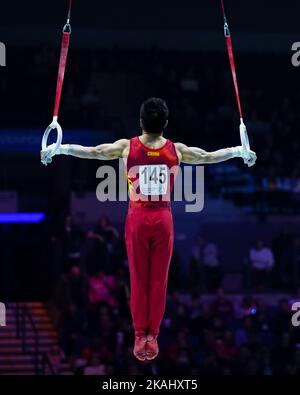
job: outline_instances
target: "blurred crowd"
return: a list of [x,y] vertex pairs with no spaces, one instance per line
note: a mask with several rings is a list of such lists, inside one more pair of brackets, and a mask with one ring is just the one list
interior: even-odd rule
[[[89,276],[97,276],[102,273],[109,275],[118,275],[122,277],[128,269],[128,265],[123,230],[114,226],[106,216],[100,217],[94,227],[87,231],[77,224],[71,215],[66,215],[63,220],[52,227],[52,231],[46,237],[50,237],[50,251],[51,263],[52,277],[57,278],[61,273],[65,273],[72,267],[79,267]],[[290,291],[298,288],[300,271],[300,235],[285,222],[270,242],[259,238],[243,252],[244,258],[240,266],[240,271],[244,277],[243,287],[253,291],[269,291],[273,289]],[[225,262],[216,240],[210,240],[202,233],[198,233],[195,237],[194,243],[190,253],[184,255],[190,258],[188,262],[182,262],[183,256],[177,251],[175,245],[169,277],[170,277],[169,285],[172,289],[179,289],[191,291],[213,292],[221,286],[229,262]]]
[[[220,288],[211,301],[203,301],[200,295],[196,293],[191,295],[185,300],[185,295],[175,291],[169,295],[166,312],[159,337],[160,347],[160,356],[154,363],[141,365],[137,363],[132,354],[133,338],[130,314],[128,307],[128,291],[122,280],[115,281],[114,276],[99,275],[88,279],[84,273],[74,267],[61,279],[60,292],[56,291],[54,300],[57,311],[57,323],[60,335],[60,344],[75,374],[141,374],[146,371],[153,373],[200,374],[243,374],[256,375],[287,374],[300,375],[300,330],[291,324],[291,305],[287,299],[282,299],[276,304],[267,304],[261,299],[255,299],[247,294],[237,306]],[[68,294],[68,304],[61,294],[62,289]]]
[[[129,305],[129,273],[123,237],[105,216],[101,218],[92,230],[85,232],[67,215],[63,224],[52,236],[54,258],[64,263],[56,274],[52,295],[52,315],[59,332],[60,348],[50,352],[58,375],[61,360],[67,358],[75,374],[140,374],[144,373],[213,374],[300,374],[300,331],[291,324],[291,299],[283,297],[275,302],[275,296],[267,301],[263,295],[257,298],[252,295],[258,292],[268,292],[275,283],[277,277],[287,282],[283,284],[292,293],[291,282],[293,273],[289,273],[290,247],[295,238],[285,226],[269,247],[260,240],[246,253],[245,265],[249,268],[249,291],[242,299],[225,295],[221,282],[226,273],[216,242],[207,240],[202,233],[197,236],[188,267],[183,271],[175,252],[170,269],[167,305],[160,335],[160,356],[154,363],[139,364],[132,355],[133,335]],[[300,301],[300,292],[293,298]]]

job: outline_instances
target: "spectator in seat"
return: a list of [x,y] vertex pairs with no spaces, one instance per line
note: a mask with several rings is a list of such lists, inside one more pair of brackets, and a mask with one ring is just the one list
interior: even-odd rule
[[249,295],[244,295],[242,302],[241,308],[240,309],[241,318],[249,316],[255,313],[256,315],[258,302],[255,300],[254,299],[253,295],[247,294]]
[[102,363],[101,363],[99,355],[97,353],[93,353],[87,365],[84,369],[84,375],[92,375],[96,376],[101,375],[105,375],[106,373],[106,365]]
[[215,350],[216,354],[221,360],[226,361],[233,361],[238,355],[238,347],[235,345],[233,333],[231,331],[227,330],[224,335],[223,339],[217,341],[215,346]]
[[264,289],[270,284],[272,271],[274,266],[274,257],[271,248],[267,247],[262,240],[257,240],[255,247],[251,248],[249,255],[251,270],[252,283],[254,287],[260,289]]
[[67,351],[71,351],[70,348],[77,336],[85,331],[88,299],[88,280],[85,274],[81,272],[79,266],[72,266],[68,273],[61,276],[54,292],[54,304],[59,313],[58,325],[61,332],[60,334],[63,342],[66,346]]
[[91,277],[89,280],[89,288],[88,295],[89,301],[91,305],[95,305],[99,303],[104,302],[111,307],[116,307],[117,303],[117,300],[115,296],[116,287],[117,287],[116,281],[114,276],[110,275],[105,275],[104,271],[99,271],[96,275]]
[[88,240],[89,242],[87,248],[87,260],[88,274],[93,275],[99,271],[99,270],[103,270],[108,273],[112,270],[110,263],[110,258],[113,253],[115,245],[119,238],[119,233],[115,227],[110,224],[109,219],[105,216],[101,217],[96,225],[92,231],[88,232]]
[[221,285],[222,275],[221,267],[219,258],[219,254],[217,246],[213,242],[209,242],[200,234],[198,234],[196,244],[193,249],[192,257],[194,261],[196,261],[202,270],[203,280],[206,287],[208,291],[215,291]]
[[212,305],[212,311],[214,315],[226,321],[232,320],[234,316],[234,309],[232,301],[228,299],[225,295],[223,288],[219,288],[217,292],[217,297],[213,300]]
[[53,345],[50,349],[47,355],[49,361],[55,375],[60,375],[62,371],[62,364],[65,359],[65,355],[62,349],[57,345]]
[[293,360],[293,352],[294,352],[290,334],[288,333],[283,333],[279,339],[279,343],[277,347],[273,349],[273,361],[276,375],[277,374],[287,374],[289,373],[288,368],[291,364]]
[[235,342],[239,347],[242,346],[247,345],[252,334],[255,333],[255,320],[253,316],[254,315],[244,317],[241,322],[241,326],[236,330],[235,337]]
[[208,352],[204,359],[202,368],[201,373],[206,376],[219,375],[221,374],[221,366],[220,362],[216,356],[214,352],[210,351],[211,352]]
[[102,237],[92,231],[88,232],[85,247],[85,262],[87,274],[93,276],[100,271],[107,270],[108,264],[108,255],[106,243]]
[[103,239],[107,246],[109,253],[112,253],[115,242],[119,239],[119,233],[117,229],[111,224],[107,216],[102,216],[99,220],[96,226],[93,231],[93,234],[99,235]]
[[58,230],[52,237],[52,241],[56,250],[56,256],[57,258],[61,257],[62,261],[62,267],[64,272],[68,271],[71,267],[75,265],[79,265],[81,256],[81,252],[83,244],[85,238],[83,230],[75,223],[71,215],[67,215],[64,219],[62,226],[59,226]]
[[178,365],[182,367],[186,363],[188,364],[193,353],[193,348],[189,345],[186,334],[186,330],[182,330],[180,331],[179,331],[176,337],[172,343],[168,346],[166,354],[167,354],[168,361],[174,365]]

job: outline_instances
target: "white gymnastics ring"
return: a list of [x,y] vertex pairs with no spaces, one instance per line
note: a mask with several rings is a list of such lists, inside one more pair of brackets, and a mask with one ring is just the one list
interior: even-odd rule
[[62,129],[58,122],[57,121],[57,117],[55,116],[54,115],[52,123],[47,127],[44,133],[42,140],[42,151],[44,151],[47,149],[47,145],[48,137],[51,131],[55,129],[57,130],[57,139],[53,149],[51,152],[51,157],[55,155],[59,148],[61,144],[62,140]]
[[[240,129],[240,137],[242,146],[244,151],[248,154],[250,153],[250,145],[248,137],[247,130],[245,124],[244,124],[242,119],[241,118]],[[244,161],[246,164],[245,160]]]

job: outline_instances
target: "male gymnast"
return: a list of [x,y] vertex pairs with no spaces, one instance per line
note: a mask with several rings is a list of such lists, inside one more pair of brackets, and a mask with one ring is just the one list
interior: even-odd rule
[[[255,165],[256,155],[253,151],[247,152],[240,146],[222,149],[212,152],[207,152],[201,148],[189,147],[182,143],[174,143],[162,136],[168,124],[169,110],[164,100],[157,98],[150,98],[141,105],[140,114],[140,125],[142,134],[131,139],[121,139],[110,144],[102,144],[95,147],[85,147],[78,145],[61,145],[55,154],[70,155],[81,158],[89,159],[108,160],[123,158],[126,167],[129,189],[129,207],[125,227],[125,239],[129,264],[131,289],[130,298],[130,306],[135,334],[134,355],[139,361],[152,360],[160,353],[157,340],[165,308],[169,265],[172,255],[174,238],[173,221],[170,203],[170,194],[173,188],[176,170],[181,162],[189,164],[200,165],[222,162],[237,157],[243,158],[249,166]],[[51,145],[41,152],[42,163],[51,163],[53,145]]]

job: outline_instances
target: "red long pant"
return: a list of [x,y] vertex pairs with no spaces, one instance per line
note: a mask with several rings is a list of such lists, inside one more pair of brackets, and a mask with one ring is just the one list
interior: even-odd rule
[[131,289],[130,300],[130,305],[134,328],[136,336],[147,334],[158,335],[161,321],[165,310],[168,274],[173,249],[174,237],[173,220],[170,208],[129,208],[125,228],[125,236],[127,252],[129,263]]

